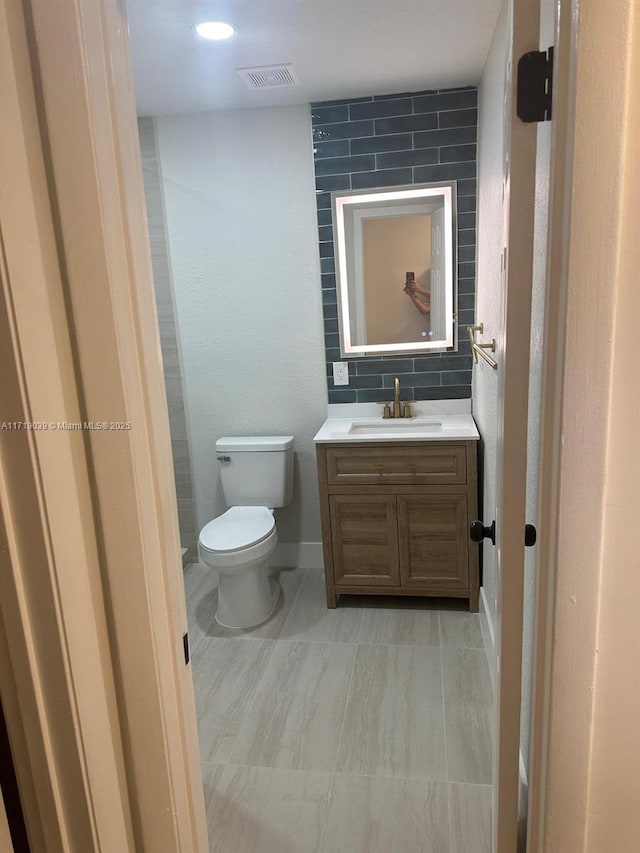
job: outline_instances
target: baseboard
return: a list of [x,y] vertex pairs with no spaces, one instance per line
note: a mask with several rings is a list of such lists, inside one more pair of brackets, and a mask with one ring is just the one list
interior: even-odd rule
[[480,622],[491,680],[494,691],[496,687],[496,659],[495,636],[493,622],[490,615],[490,611],[487,604],[484,587],[480,587]]
[[274,567],[289,568],[323,568],[323,549],[322,542],[300,542],[298,543],[278,543],[275,550],[271,563]]

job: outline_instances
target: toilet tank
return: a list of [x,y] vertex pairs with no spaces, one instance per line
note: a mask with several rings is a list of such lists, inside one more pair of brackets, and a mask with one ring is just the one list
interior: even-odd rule
[[293,436],[247,436],[243,437],[222,437],[216,441],[216,452],[225,500],[228,506],[264,506],[273,508],[284,506],[291,502],[293,494]]

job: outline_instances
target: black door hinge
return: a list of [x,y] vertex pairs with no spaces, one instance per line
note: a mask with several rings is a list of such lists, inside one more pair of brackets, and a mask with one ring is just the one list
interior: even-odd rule
[[189,642],[188,633],[183,634],[183,647],[184,653],[185,665],[188,665],[190,659],[190,655]]
[[554,48],[550,47],[547,52],[541,51],[534,51],[524,54],[518,62],[517,83],[517,115],[524,122],[539,122],[551,120],[552,114],[553,68],[553,60]]

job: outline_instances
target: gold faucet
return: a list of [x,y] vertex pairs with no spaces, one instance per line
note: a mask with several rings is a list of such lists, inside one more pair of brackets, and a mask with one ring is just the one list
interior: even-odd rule
[[397,376],[394,380],[394,394],[393,409],[391,403],[384,401],[379,404],[384,407],[383,414],[383,419],[398,418],[412,418],[410,403],[414,401],[400,401],[400,382]]
[[398,418],[402,417],[400,401],[400,382],[397,376],[394,380],[394,390],[395,388],[394,396],[393,413],[392,418]]

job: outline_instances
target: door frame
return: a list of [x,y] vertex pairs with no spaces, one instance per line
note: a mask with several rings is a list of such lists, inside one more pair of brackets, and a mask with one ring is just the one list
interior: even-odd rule
[[[34,850],[208,851],[191,670],[185,663],[183,639],[187,626],[167,414],[123,3],[106,0],[69,0],[63,4],[40,0],[0,0],[0,106],[4,119],[0,133],[0,227],[2,235],[0,309],[0,402],[4,420],[48,426],[0,430],[0,686],[28,830]],[[130,428],[67,429],[57,424],[106,423]]]
[[[640,218],[640,109],[632,84],[640,71],[640,16],[633,3],[604,4],[565,0],[557,4],[552,163],[546,293],[538,519],[539,523],[527,839],[527,851],[635,849],[640,828],[637,804],[640,744],[636,736],[640,686],[625,667],[620,652],[630,650],[634,667],[637,663],[638,567],[634,533],[637,522],[640,443],[637,428],[637,271],[640,261],[636,224]],[[627,812],[621,808],[620,794],[635,804]]]

